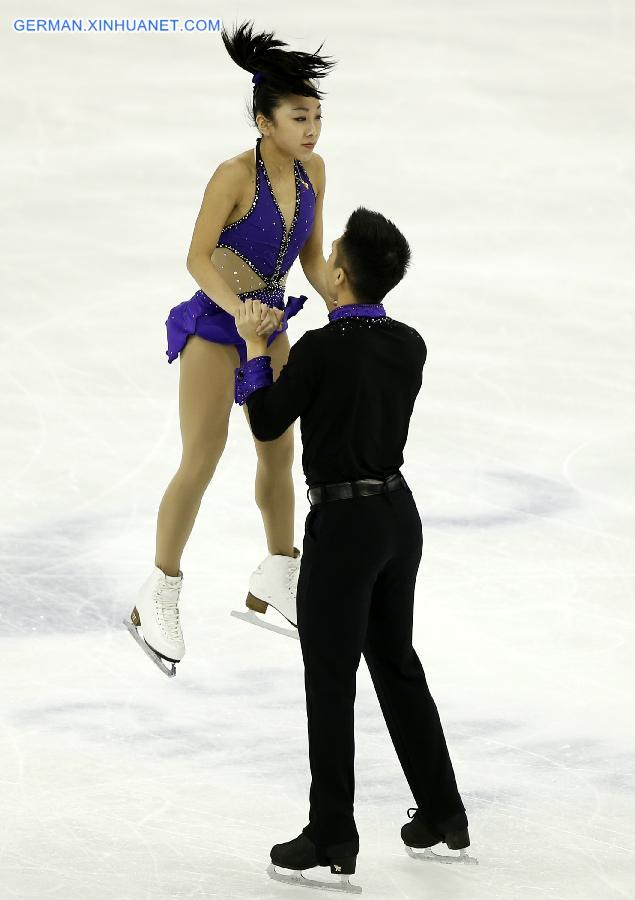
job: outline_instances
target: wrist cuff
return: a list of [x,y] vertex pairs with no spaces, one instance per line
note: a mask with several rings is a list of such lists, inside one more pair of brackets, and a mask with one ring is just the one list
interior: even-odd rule
[[271,357],[267,355],[262,355],[249,360],[240,367],[235,369],[235,384],[234,399],[237,404],[243,405],[250,394],[259,388],[273,384],[273,371],[270,364]]

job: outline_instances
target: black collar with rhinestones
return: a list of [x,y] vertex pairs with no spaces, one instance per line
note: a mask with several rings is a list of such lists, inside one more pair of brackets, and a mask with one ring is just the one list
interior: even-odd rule
[[328,313],[328,317],[329,321],[333,321],[343,317],[352,317],[365,316],[375,318],[386,317],[386,312],[382,304],[366,304],[355,303],[342,306],[335,309]]

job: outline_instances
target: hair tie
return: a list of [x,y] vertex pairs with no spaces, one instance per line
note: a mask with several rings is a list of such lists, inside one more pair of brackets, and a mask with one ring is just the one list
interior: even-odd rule
[[264,74],[260,72],[257,72],[253,75],[252,80],[253,85],[254,83],[254,89],[263,79],[264,81]]

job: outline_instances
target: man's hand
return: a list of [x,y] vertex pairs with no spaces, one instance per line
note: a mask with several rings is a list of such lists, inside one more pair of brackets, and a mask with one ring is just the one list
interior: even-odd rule
[[281,322],[284,311],[270,307],[260,301],[246,299],[234,315],[238,334],[247,342],[255,342],[266,338],[280,327]]

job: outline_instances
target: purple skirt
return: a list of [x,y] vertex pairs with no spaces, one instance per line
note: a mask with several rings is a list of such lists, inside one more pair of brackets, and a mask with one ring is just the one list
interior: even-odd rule
[[[223,344],[234,344],[239,352],[241,366],[246,362],[246,343],[237,331],[234,317],[211,300],[202,290],[198,290],[191,299],[182,302],[172,308],[166,321],[168,348],[166,352],[168,363],[172,363],[185,345],[189,336],[195,334],[206,340]],[[287,330],[289,319],[300,311],[308,298],[304,295],[297,297],[289,296],[285,305],[283,291],[278,291],[274,297],[272,291],[253,291],[246,299],[258,299],[270,306],[284,310],[282,321],[279,329],[273,332],[267,339],[267,348],[275,340],[277,336]]]

